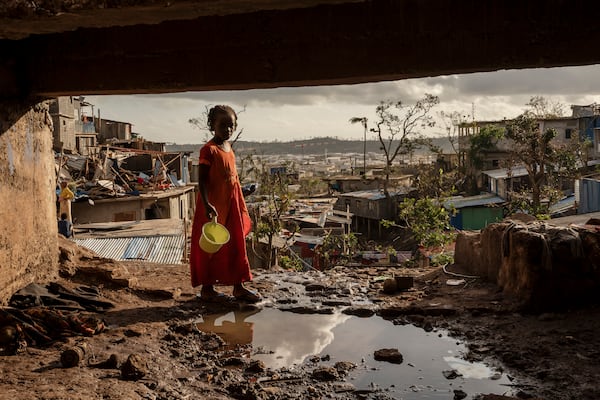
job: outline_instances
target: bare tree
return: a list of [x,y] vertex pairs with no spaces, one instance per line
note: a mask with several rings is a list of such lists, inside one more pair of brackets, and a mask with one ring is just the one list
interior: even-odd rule
[[549,198],[549,203],[555,201],[557,189],[551,186],[551,173],[556,172],[555,165],[559,157],[559,149],[551,141],[556,135],[556,130],[548,129],[542,132],[539,126],[538,120],[531,112],[525,112],[507,124],[506,131],[506,137],[512,140],[511,157],[523,166],[527,172],[530,186],[530,194],[525,194],[514,193],[514,197],[519,200],[521,208],[526,208],[535,215],[547,214],[547,207],[542,207],[542,196]]
[[402,101],[394,102],[389,101],[380,103],[376,110],[377,120],[375,123],[375,127],[371,129],[377,136],[386,160],[384,189],[384,193],[388,196],[389,177],[391,172],[392,164],[398,155],[413,154],[415,150],[423,145],[425,141],[424,137],[421,133],[421,129],[434,126],[435,122],[433,118],[430,114],[431,109],[439,103],[439,97],[427,93],[422,99],[420,99],[413,104],[404,104]]
[[530,113],[537,118],[552,118],[563,117],[564,113],[565,105],[558,101],[546,98],[542,96],[532,96],[527,104],[525,105],[529,107],[528,113]]
[[468,119],[467,115],[464,114],[457,111],[449,111],[451,112],[440,111],[438,114],[443,124],[446,131],[446,135],[454,153],[455,153],[460,161],[459,132],[459,128],[462,124],[466,123]]

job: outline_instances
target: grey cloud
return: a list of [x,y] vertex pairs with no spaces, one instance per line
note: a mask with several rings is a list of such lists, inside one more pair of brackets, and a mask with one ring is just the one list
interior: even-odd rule
[[346,85],[225,91],[203,92],[187,92],[158,95],[139,95],[140,98],[160,96],[164,98],[185,99],[211,104],[227,103],[241,107],[245,105],[249,107],[288,105],[312,105],[322,103],[338,103],[376,105],[383,100],[401,100],[407,102],[413,102],[427,93],[439,95],[442,103],[455,100],[472,101],[480,96],[521,96],[527,100],[534,95],[557,96],[569,96],[600,93],[600,65],[569,67],[544,69],[505,70],[493,72],[456,75],[396,81],[367,83],[358,85]]
[[509,70],[499,71],[492,73],[478,73],[459,76],[455,82],[460,93],[464,95],[538,95],[559,95],[600,92],[600,81],[597,79],[600,73],[600,65],[543,69]]

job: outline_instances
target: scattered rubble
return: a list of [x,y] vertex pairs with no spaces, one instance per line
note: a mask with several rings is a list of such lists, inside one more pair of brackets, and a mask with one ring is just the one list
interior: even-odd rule
[[400,353],[398,349],[379,349],[374,352],[374,359],[380,361],[384,361],[396,364],[401,364],[403,361],[403,357],[401,353]]
[[[89,337],[79,333],[42,346],[31,343],[15,355],[1,357],[5,367],[0,383],[5,390],[34,397],[68,397],[75,392],[81,397],[181,399],[198,397],[270,399],[311,398],[383,399],[391,397],[381,388],[359,389],[345,380],[366,366],[318,355],[292,369],[271,370],[252,356],[261,352],[250,344],[231,347],[219,335],[198,329],[200,316],[230,312],[238,309],[237,303],[207,304],[201,302],[190,287],[187,267],[101,261],[83,250],[62,247],[62,251],[70,255],[63,259],[61,286],[70,289],[95,282],[101,295],[116,307],[94,311],[93,315],[104,320],[105,330]],[[599,340],[595,334],[600,327],[600,310],[593,308],[565,312],[557,309],[537,316],[523,313],[516,298],[498,291],[494,285],[479,279],[465,287],[445,285],[449,277],[442,268],[369,267],[335,268],[322,272],[256,271],[252,286],[260,291],[266,300],[257,307],[272,307],[284,310],[291,304],[282,300],[292,300],[301,312],[321,312],[325,310],[364,317],[378,314],[394,324],[414,324],[435,335],[447,331],[451,336],[467,340],[466,360],[491,362],[495,369],[516,378],[513,394],[548,399],[594,399],[600,394],[595,384]],[[390,295],[382,292],[384,281],[373,279],[380,276],[413,276],[413,287]],[[77,375],[69,368],[56,368],[61,354],[84,343],[87,349],[78,363]],[[513,399],[502,395],[479,395],[457,388],[449,393],[450,398]],[[4,340],[10,341],[16,332],[9,323],[3,331]],[[390,348],[391,362],[404,362],[398,349]],[[452,272],[469,274],[461,265],[453,265]],[[115,284],[111,277],[120,282],[135,282],[135,285]],[[157,289],[175,294],[167,296],[156,293]],[[420,381],[413,389],[423,389]],[[306,292],[306,287],[318,289]]]

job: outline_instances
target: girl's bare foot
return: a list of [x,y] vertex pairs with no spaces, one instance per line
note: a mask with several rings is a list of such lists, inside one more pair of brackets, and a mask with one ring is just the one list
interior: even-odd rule
[[199,296],[201,300],[209,302],[218,301],[227,301],[231,299],[231,297],[223,293],[216,291],[212,285],[204,285],[202,288]]
[[241,284],[234,286],[233,295],[237,300],[250,303],[256,303],[262,300],[262,298],[259,293],[253,291],[246,288]]

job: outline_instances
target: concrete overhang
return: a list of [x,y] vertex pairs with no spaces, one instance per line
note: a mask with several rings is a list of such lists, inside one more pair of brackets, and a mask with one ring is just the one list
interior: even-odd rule
[[370,0],[366,1],[306,0],[219,1],[135,0],[41,0],[37,1],[7,0],[0,10],[0,98],[9,99],[84,94],[121,94],[261,88],[370,82],[504,69],[533,68],[595,64],[600,62],[600,53],[593,50],[600,37],[600,27],[587,17],[600,12],[600,3],[581,0],[476,1],[434,0]]

